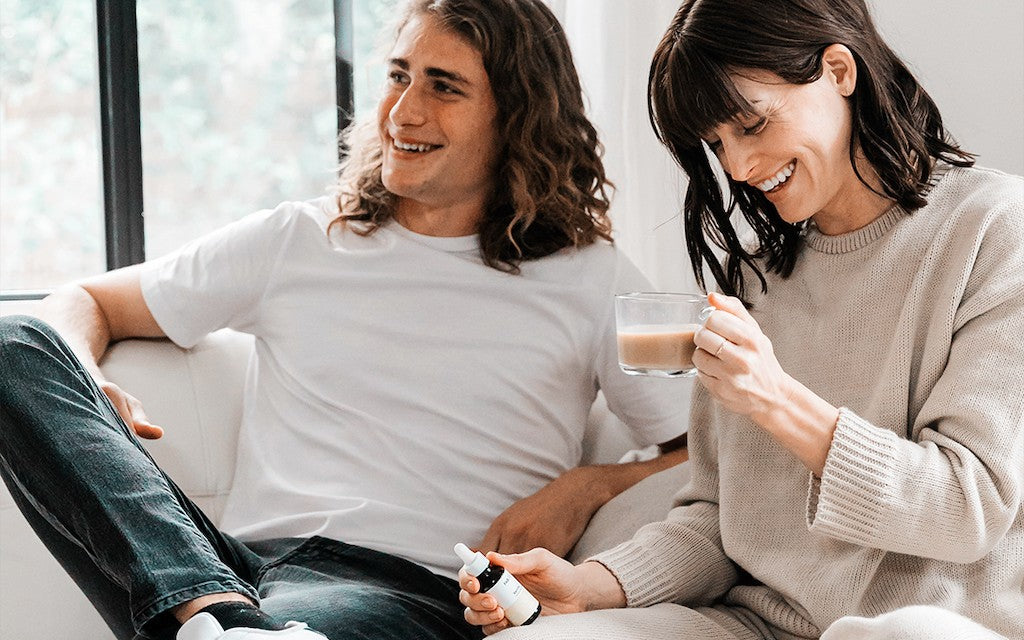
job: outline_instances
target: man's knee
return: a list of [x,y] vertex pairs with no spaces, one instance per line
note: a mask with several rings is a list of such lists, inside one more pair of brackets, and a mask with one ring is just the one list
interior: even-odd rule
[[17,315],[0,317],[0,403],[9,408],[15,407],[23,401],[28,402],[33,390],[52,391],[53,384],[43,384],[55,380],[70,381],[69,373],[73,377],[81,377],[81,369],[70,349],[56,331],[42,320],[30,316]]
[[43,354],[41,346],[47,342],[53,342],[46,334],[54,332],[50,327],[38,319],[21,315],[0,317],[0,379],[13,382],[23,378],[33,367],[36,354]]
[[18,360],[24,358],[26,354],[39,351],[40,347],[48,349],[60,343],[60,337],[53,328],[38,318],[22,315],[0,316],[0,359],[5,365],[4,370],[8,370]]

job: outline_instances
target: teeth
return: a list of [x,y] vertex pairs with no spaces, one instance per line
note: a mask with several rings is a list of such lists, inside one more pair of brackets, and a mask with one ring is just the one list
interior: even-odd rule
[[792,162],[783,168],[774,176],[757,185],[758,188],[765,192],[770,191],[786,181],[792,174],[795,168],[795,162]]
[[427,144],[413,144],[400,142],[396,140],[394,142],[395,147],[401,150],[416,152],[424,152],[430,150],[434,146]]

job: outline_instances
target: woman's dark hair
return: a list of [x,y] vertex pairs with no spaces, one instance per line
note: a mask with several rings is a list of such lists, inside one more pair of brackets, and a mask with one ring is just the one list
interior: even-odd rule
[[[794,267],[806,222],[795,225],[785,222],[759,188],[729,179],[730,198],[727,203],[700,136],[735,117],[753,115],[753,108],[736,89],[730,74],[742,69],[770,71],[788,83],[803,84],[817,80],[823,74],[822,53],[832,44],[846,45],[856,60],[856,87],[850,99],[852,113],[851,162],[857,171],[854,155],[860,151],[877,173],[883,194],[909,213],[925,205],[935,158],[961,167],[973,164],[972,155],[960,149],[946,134],[936,105],[904,64],[880,37],[863,0],[684,0],[655,53],[649,76],[649,117],[658,137],[689,177],[683,212],[687,249],[698,283],[706,288],[703,269],[706,262],[722,292],[746,299],[743,263],[751,268],[766,291],[766,280],[755,260],[763,260],[766,269],[788,278]],[[750,248],[742,246],[729,215],[737,209],[757,235],[758,245]],[[719,264],[709,241],[728,253],[724,266]]]
[[[610,187],[601,160],[602,149],[595,129],[586,116],[581,87],[567,40],[557,20],[542,0],[412,0],[408,5],[399,29],[416,15],[427,15],[480,51],[498,108],[500,151],[493,192],[478,231],[482,258],[488,266],[515,274],[521,262],[546,256],[564,248],[585,246],[599,239],[612,240],[606,189]],[[339,216],[331,225],[362,221],[356,233],[371,234],[394,215],[396,197],[385,188],[381,179],[381,148],[375,123],[367,122],[346,132],[343,143],[351,152],[339,178]]]

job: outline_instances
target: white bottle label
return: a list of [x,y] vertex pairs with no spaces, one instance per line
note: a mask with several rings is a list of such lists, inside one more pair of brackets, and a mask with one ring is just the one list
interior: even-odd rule
[[531,617],[536,612],[539,602],[518,581],[513,575],[505,571],[496,584],[487,591],[505,611],[507,619],[515,625],[520,625]]

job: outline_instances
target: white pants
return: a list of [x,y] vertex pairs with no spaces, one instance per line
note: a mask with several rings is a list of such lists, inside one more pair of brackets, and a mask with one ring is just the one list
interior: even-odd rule
[[991,631],[972,621],[948,610],[926,606],[913,606],[900,609],[872,618],[865,618],[852,616],[841,618],[828,628],[822,636],[821,640],[1004,640],[1004,636]]
[[[577,614],[543,616],[530,626],[507,629],[493,636],[494,640],[773,640],[780,638],[795,640],[804,636],[777,633],[744,610],[721,607],[692,609],[674,604],[660,604],[648,608],[603,610]],[[819,640],[1007,640],[1001,636],[958,614],[934,607],[912,606],[872,618],[850,616],[839,619],[822,634]]]

